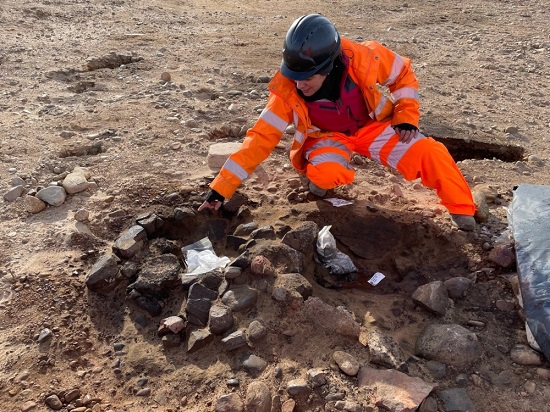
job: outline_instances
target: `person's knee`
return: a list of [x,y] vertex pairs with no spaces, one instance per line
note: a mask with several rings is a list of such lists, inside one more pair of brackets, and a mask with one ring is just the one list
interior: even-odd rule
[[324,163],[314,166],[309,164],[306,170],[306,175],[309,179],[312,182],[319,187],[325,189],[331,189],[337,186],[348,184],[354,181],[354,171],[335,163]]

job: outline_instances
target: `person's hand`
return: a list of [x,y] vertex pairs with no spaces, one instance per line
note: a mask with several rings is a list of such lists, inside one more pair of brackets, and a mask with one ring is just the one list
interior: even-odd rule
[[209,209],[218,210],[221,206],[224,203],[220,201],[215,201],[209,202],[205,201],[199,206],[198,211],[202,211],[204,209]]
[[225,199],[224,197],[214,190],[211,189],[208,193],[206,198],[204,202],[199,206],[198,211],[201,211],[205,209],[209,209],[218,210],[222,205]]
[[393,126],[394,130],[399,137],[400,142],[405,143],[409,143],[418,137],[419,131],[417,127],[413,125],[406,123],[403,123]]

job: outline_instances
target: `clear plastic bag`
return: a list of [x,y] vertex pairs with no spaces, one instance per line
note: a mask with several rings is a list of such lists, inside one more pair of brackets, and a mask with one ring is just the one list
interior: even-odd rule
[[317,239],[317,253],[320,261],[329,271],[332,275],[344,275],[357,271],[357,269],[350,257],[338,250],[335,239],[330,232],[331,225],[323,227],[319,232]]
[[197,242],[182,248],[182,250],[187,266],[187,271],[186,275],[194,275],[207,273],[215,269],[225,267],[231,260],[227,257],[218,257],[214,252],[212,244],[208,238],[206,237]]

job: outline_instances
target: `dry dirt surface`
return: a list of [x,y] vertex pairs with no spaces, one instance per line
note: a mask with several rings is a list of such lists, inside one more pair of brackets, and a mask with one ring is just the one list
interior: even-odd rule
[[[503,267],[490,259],[490,251],[507,235],[507,208],[517,184],[549,184],[550,14],[547,1],[373,1],[285,2],[277,0],[226,1],[124,0],[2,0],[0,7],[0,185],[3,194],[22,184],[24,193],[0,204],[0,411],[239,411],[238,403],[222,406],[223,396],[234,392],[249,410],[270,410],[251,406],[251,383],[264,382],[273,401],[272,410],[315,410],[382,411],[385,407],[334,364],[333,353],[344,350],[364,365],[369,364],[367,349],[357,339],[324,330],[300,313],[301,308],[275,301],[271,296],[272,278],[255,279],[246,268],[240,281],[260,290],[258,301],[251,311],[235,315],[240,329],[259,319],[268,331],[261,342],[228,352],[217,337],[201,350],[187,351],[189,328],[178,347],[164,346],[157,331],[162,318],[180,314],[183,291],[161,302],[162,314],[153,316],[126,296],[124,283],[106,296],[87,289],[86,278],[97,258],[111,251],[113,242],[143,214],[185,207],[197,209],[214,175],[207,162],[208,149],[214,143],[239,141],[247,128],[252,126],[267,99],[266,84],[279,64],[284,34],[296,16],[316,11],[332,19],[342,35],[357,40],[375,39],[412,60],[421,85],[421,130],[447,144],[471,186],[486,194],[490,215],[471,234],[457,230],[433,193],[365,159],[356,159],[357,181],[333,194],[354,203],[337,209],[327,202],[296,196],[296,176],[289,166],[285,150],[292,138],[289,134],[263,166],[270,180],[255,175],[238,190],[244,202],[238,215],[197,212],[199,224],[169,241],[180,247],[204,237],[210,221],[225,221],[226,231],[245,221],[288,231],[306,220],[331,227],[341,249],[353,258],[359,269],[357,281],[347,287],[325,288],[316,280],[316,262],[309,260],[303,274],[312,285],[312,296],[351,312],[364,329],[375,329],[395,340],[409,360],[409,374],[436,385],[424,410],[447,410],[440,394],[448,388],[463,388],[477,411],[547,411],[550,394],[547,363],[532,365],[514,363],[509,353],[516,344],[527,344],[524,321],[510,282],[515,277],[514,266]],[[476,333],[483,355],[466,371],[427,368],[427,360],[416,356],[415,343],[425,325],[454,322]],[[411,295],[419,285],[460,276],[473,280],[464,299],[456,299],[441,318],[412,303]],[[64,202],[33,214],[25,197],[53,183],[58,184],[77,167],[87,168],[87,189],[67,196]],[[311,367],[328,371],[329,383],[312,391],[305,400],[288,393],[289,381],[304,378]],[[242,368],[240,359],[252,353],[268,363],[255,377]],[[214,238],[216,253],[234,259],[241,253]],[[387,278],[374,288],[364,281],[378,270]],[[141,253],[132,258],[139,267]]]

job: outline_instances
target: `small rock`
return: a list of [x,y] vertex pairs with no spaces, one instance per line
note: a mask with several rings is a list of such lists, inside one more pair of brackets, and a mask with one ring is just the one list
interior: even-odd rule
[[89,211],[88,211],[84,209],[79,209],[79,210],[75,212],[74,216],[76,221],[81,222],[87,221],[89,218]]
[[46,208],[46,203],[34,196],[27,195],[24,199],[25,210],[26,210],[31,213],[35,214],[40,212]]
[[9,202],[13,202],[14,201],[22,195],[24,191],[24,186],[20,185],[13,187],[6,192],[3,197],[5,201]]
[[63,408],[63,404],[57,395],[50,395],[45,399],[45,403],[51,408],[55,410],[59,410]]
[[145,397],[150,396],[151,392],[151,389],[149,388],[142,388],[136,392],[136,396]]
[[523,344],[518,344],[511,349],[510,354],[512,361],[520,365],[529,366],[541,366],[544,362],[538,352]]
[[40,343],[44,342],[47,339],[52,336],[52,332],[50,329],[46,328],[44,328],[39,334],[37,341]]
[[35,402],[31,401],[28,401],[21,405],[21,412],[28,412],[34,409],[37,405]]
[[358,373],[360,366],[359,362],[350,354],[346,352],[342,351],[335,351],[333,355],[333,359],[342,371],[349,376],[354,376]]
[[308,384],[306,380],[302,379],[296,379],[289,381],[287,385],[287,391],[290,396],[301,396],[308,395],[311,391],[311,389]]

